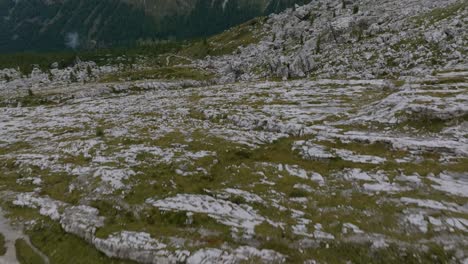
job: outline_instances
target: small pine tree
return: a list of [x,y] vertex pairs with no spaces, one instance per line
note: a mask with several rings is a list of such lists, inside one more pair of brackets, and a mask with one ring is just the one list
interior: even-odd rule
[[342,8],[345,9],[346,9],[346,2],[345,1],[347,0],[342,0]]
[[315,52],[316,54],[320,54],[321,50],[321,40],[322,36],[320,34],[317,39],[316,44]]
[[316,15],[313,13],[311,13],[309,17],[309,20],[311,24],[313,24],[316,18]]
[[356,5],[354,6],[353,7],[353,14],[357,14],[359,11],[359,7],[360,6]]
[[96,127],[96,136],[99,137],[103,137],[104,135],[104,129],[101,127]]
[[71,82],[77,82],[78,80],[76,76],[73,72],[70,72],[70,74],[69,78]]
[[28,89],[28,96],[32,97],[33,95],[34,97],[34,94],[32,90],[30,89]]
[[92,75],[92,70],[89,64],[87,67],[87,74],[90,78]]

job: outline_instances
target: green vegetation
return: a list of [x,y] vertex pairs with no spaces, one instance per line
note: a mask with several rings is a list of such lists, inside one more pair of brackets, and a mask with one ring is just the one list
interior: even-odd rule
[[432,85],[449,84],[464,83],[468,81],[468,79],[467,79],[463,77],[447,77],[443,78],[439,78],[435,80],[428,80],[421,83],[421,84],[426,85]]
[[359,6],[358,5],[354,5],[353,8],[353,14],[355,14],[359,13]]
[[[0,42],[0,52],[6,52],[40,50],[44,51],[70,49],[87,49],[102,48],[114,46],[132,46],[138,43],[146,43],[157,40],[176,39],[190,39],[211,36],[231,27],[259,16],[281,11],[296,4],[306,4],[308,0],[239,1],[203,0],[185,3],[182,8],[176,8],[169,2],[160,3],[157,8],[152,8],[152,4],[140,1],[134,2],[129,2],[118,0],[96,0],[83,2],[77,1],[69,1],[62,3],[51,3],[24,1],[19,2],[14,5],[0,1],[0,17],[10,17],[0,24],[0,38],[5,41]],[[78,37],[77,45],[67,45],[65,41],[67,34],[75,33]]]
[[3,234],[1,232],[0,234],[0,256],[3,256],[6,252],[7,248],[6,250],[5,243],[5,238]]
[[23,264],[43,264],[45,263],[41,256],[36,253],[24,239],[19,239],[15,241],[16,254],[17,258],[20,263]]
[[105,77],[100,81],[105,82],[113,82],[121,80],[130,80],[132,81],[146,79],[188,79],[193,80],[204,81],[209,80],[215,76],[211,73],[197,68],[185,67],[165,67],[161,68],[157,68],[153,69],[132,71],[122,72],[111,74]]
[[237,50],[241,46],[246,46],[259,42],[263,36],[259,33],[265,19],[264,17],[260,17],[249,21],[243,24],[226,31],[213,37],[209,39],[210,43],[213,43],[213,48],[209,50],[208,55],[217,56],[226,54],[230,54]]
[[396,127],[396,129],[403,130],[408,127],[413,129],[418,132],[439,133],[450,124],[454,124],[461,123],[468,120],[468,115],[464,115],[459,117],[455,117],[448,119],[441,119],[436,117],[428,116],[421,114],[415,114],[417,113],[411,114],[402,113],[397,116],[404,121],[400,122]]
[[363,244],[339,242],[322,242],[318,248],[309,251],[304,254],[305,256],[314,257],[318,262],[335,263],[343,263],[343,258],[353,263],[448,263],[453,255],[453,252],[447,252],[442,247],[430,244],[428,252],[421,252],[414,248],[404,249],[395,244],[391,244],[388,248],[376,249],[372,249],[370,244]]
[[[465,173],[467,158],[450,157],[450,161],[441,161],[442,154],[421,149],[417,151],[397,149],[385,139],[372,143],[368,140],[348,141],[312,135],[286,137],[271,142],[266,140],[254,147],[237,142],[237,138],[226,139],[215,131],[224,124],[235,130],[231,116],[243,111],[268,113],[269,107],[293,108],[293,104],[320,104],[331,101],[345,110],[323,116],[328,119],[310,121],[309,125],[329,125],[342,130],[336,133],[352,131],[404,132],[406,127],[436,132],[447,126],[446,121],[437,119],[426,120],[420,116],[406,116],[410,123],[392,124],[375,121],[326,123],[346,119],[366,106],[385,98],[396,91],[390,87],[337,82],[325,86],[320,92],[294,100],[290,97],[293,92],[302,91],[293,87],[277,91],[278,86],[242,93],[224,101],[218,98],[236,86],[216,86],[215,92],[200,87],[174,91],[184,103],[182,111],[177,111],[177,124],[172,127],[165,123],[171,112],[148,109],[129,110],[130,116],[145,125],[131,127],[127,136],[115,136],[103,133],[119,125],[112,119],[105,119],[106,112],[86,118],[87,122],[74,128],[44,129],[55,135],[66,135],[57,139],[61,142],[99,138],[99,144],[87,151],[90,155],[116,158],[99,165],[132,170],[135,174],[123,180],[124,188],[94,196],[87,195],[107,183],[92,174],[77,177],[63,173],[57,173],[31,165],[17,165],[16,154],[30,153],[39,142],[7,144],[1,150],[0,190],[29,191],[37,187],[22,179],[32,175],[41,177],[42,183],[38,194],[75,205],[82,203],[95,207],[105,219],[105,225],[97,230],[96,235],[102,239],[122,230],[146,232],[165,243],[175,237],[183,241],[183,248],[192,251],[200,248],[244,245],[245,241],[237,239],[233,232],[241,238],[244,230],[235,231],[205,214],[160,210],[145,202],[150,198],[158,200],[184,193],[206,195],[244,206],[250,206],[260,215],[272,221],[266,221],[255,227],[254,241],[256,247],[272,249],[289,256],[287,263],[300,263],[308,259],[331,263],[342,263],[344,259],[357,263],[391,263],[446,262],[452,258],[452,253],[427,242],[446,231],[433,231],[431,225],[427,233],[408,231],[402,221],[408,207],[397,202],[402,196],[463,204],[465,200],[430,187],[433,183],[426,176],[444,171]],[[79,238],[64,232],[59,224],[39,215],[37,210],[10,206],[8,216],[12,219],[35,219],[38,224],[28,231],[34,245],[50,257],[52,263],[61,263],[70,259],[79,263],[124,263],[109,259]],[[387,159],[379,164],[372,164],[348,161],[338,157],[318,160],[307,160],[291,148],[297,140],[310,140],[332,152],[336,149],[346,149],[356,154],[377,156]],[[402,189],[400,193],[370,192],[363,184],[372,184],[371,180],[346,179],[339,173],[352,168],[360,169],[372,176],[380,176],[394,186],[413,187],[396,176],[418,174],[422,184],[414,189]],[[163,67],[141,72],[125,72],[112,78],[182,78],[202,74],[191,67]],[[299,222],[293,210],[300,210],[311,223],[304,224],[305,233],[312,234],[320,229],[315,224],[322,224],[320,230],[333,235],[337,239],[319,242],[299,253],[296,242],[305,238],[291,229]],[[366,242],[348,241],[349,233],[343,234],[344,223],[354,223],[368,235],[381,234],[391,241],[402,242],[385,249],[376,249]],[[52,161],[69,169],[90,167],[93,160],[85,154],[71,155],[60,152],[59,158]],[[305,169],[310,177],[312,172],[320,173],[325,181],[325,186],[315,180],[290,172],[290,168]],[[229,194],[226,188],[240,189],[260,196],[264,200],[259,202],[247,196]],[[436,93],[431,86],[440,83],[425,82],[426,87],[417,94]],[[343,88],[362,89],[359,93],[342,92]],[[413,241],[418,246],[427,246],[427,251],[412,248]],[[199,44],[211,48],[212,43],[207,39]],[[268,124],[260,124],[255,132],[262,132]],[[449,96],[453,90],[446,89],[439,96]],[[468,117],[464,116],[448,122],[466,121]],[[75,183],[79,187],[70,193],[70,183]],[[396,87],[406,83],[402,80],[393,80]],[[441,210],[444,217],[456,214]],[[86,132],[75,135],[68,137],[69,132]],[[207,151],[206,156],[194,154],[200,151]],[[206,110],[221,109],[213,115]],[[454,78],[440,82],[452,84]],[[396,161],[409,157],[410,162]],[[214,101],[205,96],[216,96]],[[38,97],[31,91],[29,97]],[[142,98],[131,94],[129,98]],[[334,88],[340,92],[333,94]],[[280,228],[274,222],[282,224]]]
[[460,11],[468,7],[468,3],[465,1],[460,1],[452,4],[448,6],[441,8],[436,8],[427,13],[414,17],[413,20],[417,25],[424,25],[429,26],[434,24],[440,21],[455,15]]
[[80,192],[76,190],[70,191],[69,187],[74,177],[70,175],[63,173],[53,173],[45,171],[42,171],[41,175],[42,183],[42,188],[40,194],[46,196],[46,195],[54,199],[66,202],[72,204],[77,204],[81,197]]
[[64,68],[73,65],[78,57],[81,61],[93,61],[100,65],[104,65],[121,63],[129,65],[134,63],[142,56],[148,57],[150,60],[156,60],[157,56],[165,53],[176,52],[183,47],[184,42],[164,42],[152,43],[139,46],[107,49],[100,49],[89,51],[81,51],[35,52],[30,52],[6,54],[0,54],[0,69],[7,68],[19,68],[23,74],[29,74],[35,66],[42,70],[46,71],[50,69],[52,64],[58,62],[58,68]]
[[31,107],[43,105],[51,105],[56,104],[60,102],[60,100],[54,101],[53,101],[46,97],[47,96],[35,95],[29,88],[28,93],[28,95],[19,97],[12,99],[8,100],[0,101],[0,107],[6,107],[4,106],[13,107],[17,107],[15,106],[20,105],[23,107]]
[[320,54],[321,52],[321,44],[323,36],[323,34],[321,34],[317,37],[315,51],[316,54]]
[[202,59],[208,55],[213,56],[217,56],[234,53],[240,46],[246,46],[250,44],[256,43],[261,39],[262,35],[257,33],[261,27],[265,18],[263,17],[259,17],[232,28],[214,36],[198,41],[194,41],[179,52],[180,55],[196,59]]
[[104,129],[105,128],[103,128],[99,126],[100,127],[96,127],[96,130],[95,135],[98,137],[104,137],[105,134]]
[[[126,69],[122,72],[104,77],[103,82],[117,81],[121,79],[128,80],[135,80],[156,78],[157,79],[184,79],[207,80],[213,78],[212,74],[203,70],[187,67],[170,67],[178,64],[181,65],[189,63],[192,59],[200,59],[208,55],[215,56],[233,53],[240,46],[246,46],[253,43],[257,43],[262,37],[258,32],[265,18],[261,16],[212,37],[189,41],[143,41],[138,45],[133,45],[129,47],[77,51],[70,51],[39,53],[31,52],[0,55],[0,68],[17,68],[25,75],[30,73],[36,67],[46,72],[50,71],[52,64],[57,63],[58,69],[73,65],[78,59],[82,61],[93,61],[100,65],[123,64]],[[144,70],[133,70],[131,65],[139,61],[153,69]],[[37,103],[31,100],[32,96],[22,99],[26,105],[34,105]],[[70,71],[70,81],[77,82],[77,76]],[[87,75],[91,75],[90,68]]]
[[41,223],[37,224],[33,229],[27,231],[33,245],[46,255],[48,256],[51,264],[60,264],[64,263],[77,264],[86,264],[90,263],[97,264],[129,264],[135,262],[124,260],[111,259],[90,245],[82,239],[70,234],[64,232],[58,223],[42,218]]
[[[230,234],[230,228],[219,223],[208,215],[195,213],[189,217],[186,212],[180,211],[181,212],[163,211],[149,206],[137,211],[130,209],[126,210],[118,209],[110,202],[103,200],[93,202],[93,206],[99,209],[100,213],[106,217],[105,226],[98,229],[96,235],[99,237],[104,238],[113,233],[125,230],[132,231],[147,232],[156,238],[163,239],[170,236],[184,237],[202,243],[189,249],[201,248],[204,246],[215,247],[220,246],[226,242],[234,242]],[[199,229],[206,229],[214,234],[205,236],[196,231]]]

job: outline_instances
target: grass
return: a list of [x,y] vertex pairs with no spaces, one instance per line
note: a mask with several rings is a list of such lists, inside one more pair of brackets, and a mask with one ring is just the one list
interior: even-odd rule
[[21,151],[25,151],[34,147],[27,142],[25,141],[19,141],[0,148],[0,155],[10,154],[15,153]]
[[112,74],[108,75],[101,79],[101,82],[114,82],[122,80],[129,80],[133,81],[147,79],[185,79],[201,81],[206,81],[211,79],[215,76],[213,74],[207,71],[196,68],[188,67],[163,67],[161,68],[149,69],[145,70],[129,71],[117,73]]
[[446,127],[451,124],[461,123],[468,120],[468,115],[464,115],[459,117],[455,117],[450,119],[442,119],[435,117],[428,116],[421,114],[411,114],[401,113],[397,116],[403,120],[397,124],[396,128],[401,130],[406,127],[409,127],[419,132],[439,133]]
[[15,106],[20,105],[23,107],[33,107],[43,105],[52,105],[56,104],[60,102],[59,100],[55,101],[53,101],[44,96],[37,95],[31,94],[26,95],[28,96],[21,96],[16,98],[5,100],[0,101],[0,107],[17,107]]
[[[168,133],[161,137],[151,137],[152,126],[137,129],[133,136],[123,137],[104,136],[104,129],[111,131],[114,124],[99,122],[95,132],[92,127],[85,130],[96,134],[107,148],[100,153],[105,156],[123,151],[131,145],[157,146],[164,150],[174,151],[175,158],[163,163],[160,156],[147,152],[140,152],[135,156],[138,163],[127,164],[124,159],[118,160],[137,173],[124,182],[130,190],[117,191],[112,197],[89,197],[97,200],[89,204],[100,210],[100,214],[106,217],[106,226],[97,230],[98,237],[106,237],[110,234],[124,230],[146,232],[163,241],[168,237],[180,237],[188,240],[184,248],[191,250],[203,247],[220,247],[226,242],[234,247],[244,245],[245,241],[234,239],[229,227],[219,223],[205,214],[194,214],[191,224],[186,212],[171,212],[159,210],[144,203],[149,198],[161,199],[181,193],[210,195],[215,196],[222,193],[224,188],[237,188],[259,195],[268,202],[272,201],[284,207],[303,211],[312,222],[307,228],[310,233],[314,230],[313,223],[322,223],[324,231],[332,234],[338,239],[327,244],[316,243],[315,248],[300,254],[292,245],[303,237],[294,234],[291,227],[297,223],[290,211],[283,212],[272,205],[247,201],[244,197],[237,195],[224,198],[236,204],[252,206],[261,215],[276,222],[285,223],[284,229],[265,222],[255,228],[254,243],[260,248],[269,248],[288,255],[290,263],[300,263],[307,259],[314,259],[329,263],[341,263],[344,259],[356,262],[372,263],[399,262],[410,263],[419,260],[442,262],[451,255],[435,246],[425,253],[408,249],[373,250],[369,244],[338,242],[343,236],[341,232],[344,222],[354,223],[366,232],[383,234],[390,238],[406,242],[419,242],[418,238],[431,238],[432,234],[406,234],[399,224],[403,208],[385,198],[398,198],[402,195],[413,197],[428,197],[434,193],[435,200],[455,201],[442,193],[420,188],[420,193],[372,194],[361,192],[362,182],[340,179],[334,174],[348,168],[359,168],[368,172],[384,170],[392,181],[395,175],[417,173],[422,176],[447,170],[465,172],[467,159],[455,160],[451,163],[441,163],[439,155],[423,152],[421,161],[410,163],[396,163],[395,159],[409,156],[410,152],[397,150],[385,142],[370,143],[364,142],[319,141],[313,136],[285,138],[253,148],[214,136],[204,129],[197,130],[190,128]],[[38,220],[38,225],[29,232],[35,245],[52,258],[52,263],[63,263],[67,258],[90,263],[118,263],[117,260],[110,260],[77,237],[64,233],[58,224],[44,219],[35,210],[11,208],[11,216],[15,218]],[[305,160],[297,152],[290,150],[295,140],[313,140],[329,148],[347,149],[359,154],[385,157],[388,161],[382,164],[359,164],[336,158],[317,161]],[[68,175],[55,173],[33,167],[32,173],[41,177],[43,181],[40,195],[74,204],[78,203],[85,193],[68,192],[68,187],[75,178]],[[308,171],[318,172],[325,178],[326,186],[320,186],[315,182],[290,175],[284,170],[277,169],[279,164],[296,165]],[[3,161],[5,170],[0,172],[0,186],[29,189],[35,186],[17,186],[14,180],[21,176],[13,160]],[[187,98],[191,105],[197,105],[187,115],[198,120],[189,120],[180,127],[205,119],[202,110],[205,99],[198,91]],[[91,161],[83,155],[63,155],[59,162],[88,167]],[[0,151],[0,155],[20,153],[34,148],[26,143],[10,144]],[[362,105],[388,95],[391,91],[372,91],[358,98]],[[195,152],[202,150],[210,151],[214,153],[202,158],[185,157],[186,151]],[[185,176],[177,175],[176,170],[180,169],[192,172],[199,168],[205,169],[206,173],[198,172]],[[310,193],[293,187],[298,183],[308,185],[314,190]],[[248,95],[250,102],[257,103],[256,98],[269,96],[265,93]],[[144,120],[155,119],[152,113],[141,113],[137,116]],[[354,103],[354,99],[349,96],[339,96],[333,99]],[[287,105],[287,101],[278,98],[268,104]],[[366,126],[350,126],[343,129],[367,130]],[[214,231],[207,235],[200,234],[199,230]],[[273,182],[274,186],[262,184],[262,180]],[[385,128],[372,123],[380,132]],[[305,202],[299,204],[297,197],[303,197]]]
[[177,52],[183,46],[184,42],[168,42],[156,44],[127,47],[123,47],[108,49],[103,49],[87,51],[85,50],[76,52],[72,51],[42,52],[28,52],[8,54],[0,54],[0,69],[9,68],[19,68],[23,74],[29,74],[35,66],[44,71],[48,71],[52,63],[57,62],[60,69],[73,65],[77,56],[83,61],[94,61],[99,65],[116,64],[121,63],[131,65],[142,56],[146,57],[151,61],[161,54],[171,52]]
[[7,248],[6,250],[5,243],[5,238],[3,234],[1,232],[0,234],[0,256],[3,256],[6,252]]
[[[237,50],[239,46],[246,46],[260,41],[262,35],[257,33],[265,18],[259,17],[219,34],[204,40],[196,40],[188,42],[171,42],[130,47],[73,52],[69,51],[59,52],[4,54],[0,56],[0,68],[19,68],[24,75],[30,74],[35,66],[46,72],[50,70],[50,65],[58,61],[58,68],[73,66],[77,57],[84,61],[94,61],[100,66],[105,65],[122,64],[129,68],[132,64],[142,60],[145,65],[158,68],[154,69],[133,71],[129,70],[122,73],[108,75],[103,78],[102,82],[109,82],[122,80],[161,79],[182,79],[207,80],[213,77],[211,73],[198,69],[187,67],[160,67],[166,64],[166,58],[170,57],[170,65],[181,64],[187,64],[192,59],[201,59],[208,55],[215,56],[230,54]],[[24,105],[34,105],[45,104],[45,102],[34,100],[30,96],[21,99]],[[179,55],[174,57],[169,54]]]
[[105,128],[100,127],[96,127],[95,135],[98,137],[104,137],[105,134],[104,129]]
[[72,204],[78,204],[82,194],[80,194],[76,189],[70,192],[69,187],[72,181],[75,177],[67,174],[61,173],[44,173],[41,177],[42,181],[42,188],[40,194],[45,196],[47,195],[53,199],[61,201]]
[[[389,248],[373,249],[369,243],[344,242],[337,240],[321,241],[317,241],[315,245],[297,254],[296,249],[291,246],[292,241],[298,238],[290,234],[290,230],[282,230],[265,223],[255,227],[255,238],[261,242],[261,248],[271,249],[288,256],[287,263],[301,263],[308,259],[313,259],[323,263],[345,263],[345,261],[349,261],[353,263],[395,263],[399,262],[406,263],[447,263],[453,255],[452,252],[444,250],[439,246],[431,244],[427,245],[429,250],[425,252],[411,246],[407,247],[399,247],[394,244],[390,244]],[[370,223],[376,227],[381,233],[382,229],[387,229],[387,233],[391,233],[391,227],[395,225],[394,218],[388,219],[379,215],[376,219],[373,215],[371,221],[364,211],[361,215],[363,223]],[[326,212],[312,219],[312,222],[341,221],[341,222],[348,221],[349,217],[341,215],[329,215],[328,217]],[[336,225],[337,229],[341,231],[341,225]],[[364,203],[362,206],[369,204],[364,198]],[[373,231],[374,227],[369,230]],[[392,225],[388,226],[389,222]],[[328,207],[321,207],[325,209]]]
[[97,250],[82,239],[70,234],[64,232],[58,223],[42,218],[42,221],[33,228],[27,231],[33,245],[46,255],[48,256],[51,264],[59,264],[63,263],[78,264],[85,264],[92,263],[98,264],[102,263],[117,264],[129,264],[135,262],[124,260],[112,259]]
[[43,264],[45,263],[41,256],[36,253],[25,240],[21,239],[17,239],[15,243],[16,253],[17,258],[20,263],[23,264]]
[[358,154],[385,157],[392,158],[390,159],[397,158],[401,158],[407,155],[406,151],[401,151],[392,149],[391,145],[384,142],[367,143],[363,142],[349,142],[345,143],[338,139],[334,142],[326,141],[320,141],[319,143],[330,148],[346,149],[354,152]]
[[468,7],[468,3],[465,1],[461,1],[459,2],[458,2],[442,8],[436,8],[424,14],[414,17],[413,20],[416,24],[417,25],[425,25],[429,26],[434,24],[447,18],[451,17],[455,15],[460,11]]
[[[191,217],[190,222],[186,212],[182,211],[177,212],[169,211],[163,211],[153,207],[149,206],[143,209],[130,211],[128,210],[116,209],[111,202],[101,200],[93,202],[93,206],[99,209],[102,215],[106,216],[106,222],[104,227],[98,229],[96,235],[103,238],[115,232],[124,230],[131,231],[146,232],[162,241],[167,237],[178,237],[190,239],[203,244],[188,246],[186,248],[193,249],[206,246],[213,247],[221,246],[224,242],[229,242],[233,243],[230,233],[229,227],[221,224],[209,216],[204,214],[194,213]],[[212,231],[213,235],[206,237],[196,231],[200,229],[204,229]]]
[[213,56],[219,56],[233,53],[241,46],[247,46],[247,45],[259,42],[262,36],[256,32],[261,26],[265,17],[259,17],[232,28],[210,38],[203,40],[195,41],[183,49],[179,51],[179,55],[189,57],[195,59],[202,59],[208,55]]
[[429,250],[426,252],[422,252],[413,247],[405,249],[395,244],[390,244],[388,248],[372,249],[370,244],[364,243],[363,244],[342,242],[321,242],[317,248],[306,251],[303,257],[306,256],[312,257],[321,263],[344,263],[344,260],[349,261],[351,263],[430,263],[448,263],[453,254],[438,246],[430,244]]
[[465,83],[468,81],[465,77],[459,76],[461,77],[455,77],[439,78],[435,80],[430,80],[424,81],[420,84],[425,85],[433,85],[448,84]]
[[213,37],[209,39],[209,43],[213,43],[211,48],[207,54],[213,56],[218,56],[232,53],[237,50],[239,46],[246,46],[259,42],[262,36],[262,35],[255,32],[263,25],[264,17],[259,17],[224,32]]
[[[398,51],[416,51],[419,47],[424,46],[432,52],[433,56],[431,57],[429,62],[433,65],[439,65],[443,63],[442,59],[444,55],[443,52],[437,44],[431,42],[427,42],[423,35],[419,35],[411,38],[404,39],[393,45],[392,44],[392,48]],[[392,67],[398,66],[393,59],[388,59],[387,64]]]

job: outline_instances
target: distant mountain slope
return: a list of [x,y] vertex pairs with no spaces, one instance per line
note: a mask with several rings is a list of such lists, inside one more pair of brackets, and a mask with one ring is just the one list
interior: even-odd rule
[[87,48],[129,44],[139,39],[154,39],[199,37],[213,34],[257,16],[280,11],[296,3],[303,4],[305,0],[175,0],[38,0],[0,0],[0,52],[9,52],[29,50],[54,50],[66,48],[66,37],[71,34],[73,42],[81,47]]

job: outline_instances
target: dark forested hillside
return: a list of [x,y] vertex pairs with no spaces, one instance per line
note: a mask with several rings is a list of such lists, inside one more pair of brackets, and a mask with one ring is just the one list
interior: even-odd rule
[[0,52],[56,50],[68,48],[99,48],[120,45],[129,45],[140,39],[162,39],[175,38],[179,39],[201,37],[214,34],[232,26],[241,23],[254,17],[280,11],[296,3],[303,3],[305,0],[272,0],[267,2],[263,0],[241,1],[184,0],[186,5],[179,13],[173,7],[170,12],[164,8],[165,2],[160,0],[137,1],[132,0],[19,0],[0,0]]

